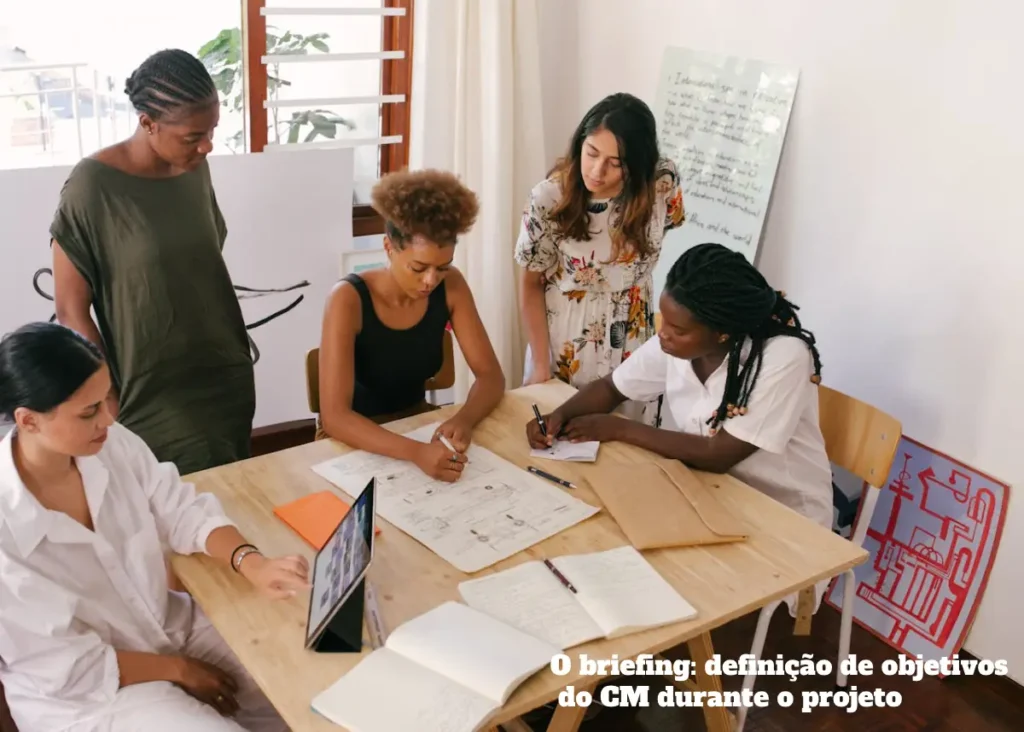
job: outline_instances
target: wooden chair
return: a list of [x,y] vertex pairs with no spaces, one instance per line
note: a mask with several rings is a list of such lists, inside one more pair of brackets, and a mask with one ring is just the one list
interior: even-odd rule
[[[425,386],[426,390],[430,392],[432,402],[436,397],[436,391],[453,387],[455,382],[454,341],[450,331],[445,330],[443,337],[443,358],[442,365],[437,374],[426,381]],[[310,411],[318,415],[320,411],[319,394],[319,348],[314,348],[307,352],[305,364],[306,376],[307,401]]]
[[[825,386],[819,386],[819,422],[830,462],[861,478],[869,486],[864,494],[851,541],[862,546],[877,500],[890,472],[902,434],[902,425],[898,420],[870,405]],[[849,656],[855,588],[855,572],[851,569],[843,573],[844,588],[837,673],[837,685],[845,688],[847,680],[841,669],[841,662]],[[756,660],[760,659],[771,618],[782,601],[776,601],[764,607],[760,613],[751,652]],[[736,732],[742,731],[748,709],[738,709]],[[745,677],[743,688],[752,690],[755,674]],[[806,590],[801,596],[801,605],[808,597]],[[805,631],[809,633],[809,614]],[[798,610],[798,625],[801,618]]]

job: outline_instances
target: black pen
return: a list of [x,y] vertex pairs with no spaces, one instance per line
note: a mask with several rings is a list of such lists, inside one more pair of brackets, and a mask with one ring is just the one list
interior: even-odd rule
[[527,466],[527,471],[570,489],[576,489],[575,485],[571,483],[532,466]]
[[546,425],[536,404],[533,404],[533,410],[540,428],[542,435],[546,437],[548,436]]
[[576,589],[562,573],[546,558],[542,561],[565,587],[575,594],[578,594]]

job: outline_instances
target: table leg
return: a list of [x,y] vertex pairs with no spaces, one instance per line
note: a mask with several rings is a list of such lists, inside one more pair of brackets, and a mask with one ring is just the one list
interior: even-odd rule
[[793,634],[797,636],[808,636],[811,632],[812,619],[814,612],[814,605],[816,597],[815,592],[815,586],[802,589],[798,594],[797,611]]
[[558,706],[547,728],[547,732],[577,732],[581,723],[588,708],[578,706],[568,707]]
[[[696,684],[702,691],[722,693],[722,684],[719,676],[705,674],[705,667],[714,654],[710,633],[704,633],[699,636],[690,640],[687,644],[690,656],[695,665]],[[705,721],[708,732],[731,732],[733,726],[728,709],[724,707],[712,707],[705,705],[704,710]]]

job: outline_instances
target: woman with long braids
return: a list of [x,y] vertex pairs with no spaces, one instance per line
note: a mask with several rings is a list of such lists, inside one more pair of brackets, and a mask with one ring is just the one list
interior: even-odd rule
[[[773,288],[743,255],[716,244],[703,244],[686,251],[671,268],[659,304],[663,322],[657,335],[607,377],[588,385],[546,417],[548,435],[573,440],[623,441],[680,461],[698,470],[731,474],[825,527],[832,527],[831,471],[818,421],[817,386],[822,367],[813,334],[802,327],[794,304]],[[625,399],[651,400],[661,395],[677,429],[662,429],[607,414]],[[551,444],[534,419],[526,426],[530,446],[543,448]]]
[[172,462],[185,474],[249,457],[255,402],[254,370],[246,328],[222,251],[228,231],[214,193],[207,157],[219,119],[218,93],[203,63],[183,50],[164,50],[146,59],[126,82],[126,94],[139,115],[134,135],[79,162],[65,183],[51,229],[57,320],[83,335],[104,351],[114,382],[108,405],[119,422],[141,437],[161,461]]

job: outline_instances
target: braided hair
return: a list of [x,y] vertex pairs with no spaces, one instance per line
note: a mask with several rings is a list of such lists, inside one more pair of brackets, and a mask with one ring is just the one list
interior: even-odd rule
[[179,109],[201,107],[216,99],[217,91],[209,72],[201,61],[185,51],[174,49],[158,51],[145,60],[126,81],[125,93],[136,110],[156,120]]
[[[814,371],[811,381],[816,384],[820,383],[821,363],[813,334],[802,327],[796,312],[799,308],[787,299],[784,292],[774,290],[756,268],[741,254],[718,244],[709,243],[695,246],[684,253],[673,265],[667,277],[665,291],[676,302],[691,312],[694,318],[715,331],[729,335],[731,342],[728,357],[726,383],[722,401],[708,421],[713,435],[725,419],[744,414],[761,370],[765,342],[776,336],[789,336],[798,338],[807,344],[813,357]],[[747,337],[751,340],[750,352],[744,364],[740,365],[742,351]]]

